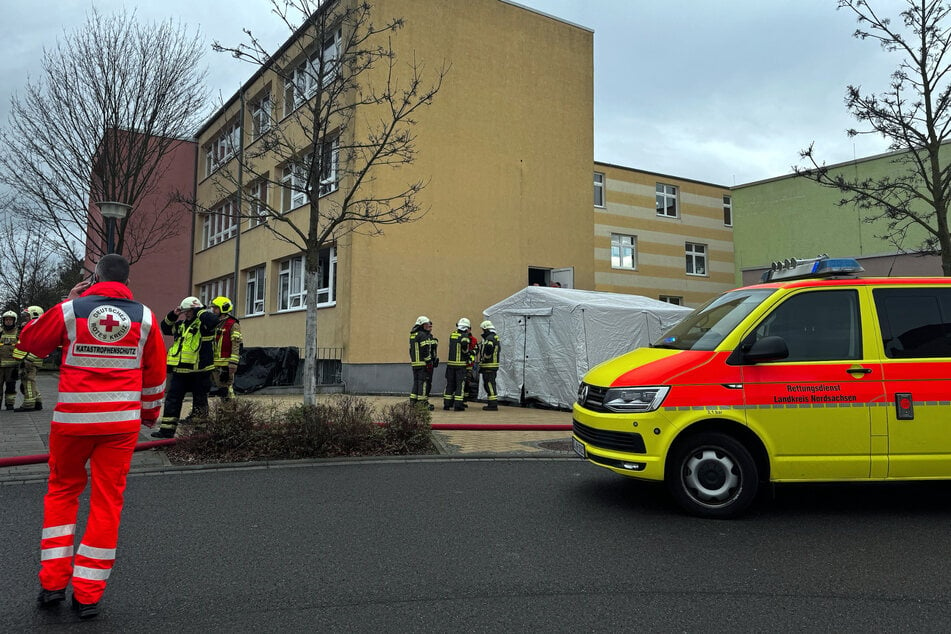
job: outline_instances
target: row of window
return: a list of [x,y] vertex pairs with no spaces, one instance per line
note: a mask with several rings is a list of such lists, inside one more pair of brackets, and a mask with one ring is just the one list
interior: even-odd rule
[[[616,269],[637,270],[637,236],[611,233],[611,266]],[[707,245],[697,243],[685,242],[685,271],[687,275],[707,276]]]
[[[235,198],[228,198],[202,217],[202,248],[208,248],[235,237],[241,222],[241,214]],[[282,167],[280,213],[286,213],[308,203],[306,188],[306,166],[311,157],[307,157],[307,162],[296,162]],[[259,179],[248,186],[247,191],[249,227],[253,227],[266,223],[268,216],[268,179]],[[324,144],[322,150],[323,155],[318,186],[318,195],[322,196],[335,192],[338,186],[337,174],[338,150],[336,141]]]
[[[306,291],[304,277],[304,254],[275,262],[274,268],[277,272],[276,282],[277,286],[275,312],[290,311],[306,308]],[[242,273],[246,290],[243,317],[265,314],[267,309],[266,303],[267,291],[266,285],[267,277],[266,265],[262,265],[246,270]],[[327,247],[319,251],[317,302],[317,308],[335,305],[336,299],[336,277],[337,259],[335,247]],[[207,305],[214,297],[225,296],[236,300],[232,286],[232,275],[204,283],[199,286],[198,297]]]
[[[677,186],[657,182],[655,189],[655,198],[656,214],[662,217],[679,218],[679,190]],[[594,207],[605,208],[605,173],[594,172]],[[725,194],[722,198],[723,206],[723,222],[725,226],[732,227],[732,197]]]

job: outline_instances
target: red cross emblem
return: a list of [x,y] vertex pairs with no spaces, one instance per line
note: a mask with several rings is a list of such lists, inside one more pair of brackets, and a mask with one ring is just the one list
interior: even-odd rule
[[120,325],[120,322],[117,320],[110,314],[103,319],[99,319],[99,325],[104,328],[106,332],[111,333],[114,328]]

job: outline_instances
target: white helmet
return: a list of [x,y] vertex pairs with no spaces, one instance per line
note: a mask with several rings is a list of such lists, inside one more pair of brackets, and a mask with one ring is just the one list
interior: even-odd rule
[[36,305],[32,305],[27,308],[25,312],[28,313],[31,319],[35,319],[41,316],[44,312],[42,308]]
[[495,328],[491,321],[487,320],[485,320],[480,324],[480,328],[484,330],[495,331]]
[[470,321],[466,318],[463,317],[458,320],[457,325],[457,329],[463,330],[463,329],[467,330],[470,329]]
[[9,311],[5,311],[2,315],[2,319],[11,318],[15,320],[19,319],[18,318],[18,314],[11,310],[7,310]]
[[422,315],[417,318],[417,319],[415,323],[415,326],[421,326],[427,324],[431,324],[431,320],[426,316]]
[[203,305],[200,299],[196,297],[192,296],[188,296],[181,301],[180,307],[182,311],[193,309],[201,308]]

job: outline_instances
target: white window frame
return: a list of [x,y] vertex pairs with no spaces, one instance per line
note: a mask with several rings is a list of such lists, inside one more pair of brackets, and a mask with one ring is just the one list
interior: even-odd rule
[[273,105],[271,101],[270,93],[266,93],[252,104],[251,112],[252,126],[252,136],[256,139],[270,130]]
[[341,30],[337,29],[323,44],[322,53],[315,52],[297,64],[289,73],[285,81],[284,98],[284,116],[287,116],[316,94],[318,66],[320,61],[320,55],[323,55],[325,69],[323,86],[332,82],[337,76],[340,54]]
[[[278,266],[278,312],[283,312],[299,310],[306,308],[306,291],[304,277],[304,254],[279,261]],[[335,247],[325,247],[320,250],[320,260],[327,263],[328,268],[320,272],[320,285],[317,290],[317,308],[333,306],[336,304],[336,279],[337,257]]]
[[[679,218],[679,187],[662,183],[657,183],[655,189],[656,216],[671,218]],[[672,206],[672,212],[670,211]]]
[[241,130],[239,121],[236,120],[229,125],[225,126],[219,134],[205,147],[206,155],[206,175],[209,175],[218,169],[236,154],[240,146],[241,137],[240,139]]
[[[306,185],[306,164],[314,159],[312,153],[301,162],[288,163],[283,169],[282,181],[282,212],[287,212],[309,203],[305,190]],[[321,173],[317,183],[318,198],[337,191],[339,185],[338,176],[338,166],[339,158],[338,139],[322,143],[322,149],[324,156],[321,167]]]
[[239,215],[236,201],[232,198],[228,198],[212,211],[203,214],[202,225],[202,248],[206,249],[231,239],[237,235],[239,220]]
[[660,295],[658,299],[663,302],[679,306],[683,306],[683,296]]
[[594,206],[600,208],[605,208],[605,173],[594,172],[594,179],[593,183],[594,189]]
[[[631,235],[611,233],[611,266],[614,269],[631,270],[637,270],[637,236]],[[626,258],[628,263],[625,263]]]
[[282,186],[282,193],[281,210],[286,213],[307,203],[307,194],[304,190],[306,183],[306,177],[304,173],[304,165],[298,162],[294,162],[286,165],[283,169],[283,175],[281,180]]
[[338,139],[333,140],[322,144],[322,151],[324,156],[322,162],[322,172],[319,179],[319,196],[323,196],[332,193],[338,189],[338,162],[339,160]]
[[733,226],[732,213],[732,195],[723,195],[723,208],[724,226],[731,227]]
[[248,191],[248,203],[249,229],[267,223],[269,213],[267,205],[268,201],[268,183],[267,179],[262,179],[250,184]]
[[706,244],[685,242],[686,275],[695,276],[708,276],[708,249]]
[[198,297],[206,307],[209,305],[212,299],[221,296],[232,298],[232,276],[228,276],[205,282],[199,286]]
[[265,314],[266,272],[265,265],[246,270],[246,293],[245,316],[260,315]]

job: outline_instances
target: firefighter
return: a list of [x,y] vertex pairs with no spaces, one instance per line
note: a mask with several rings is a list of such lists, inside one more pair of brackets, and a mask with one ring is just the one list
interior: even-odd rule
[[[55,606],[65,599],[67,585],[72,584],[72,605],[81,619],[95,618],[114,563],[127,474],[142,424],[153,426],[160,409],[165,383],[165,348],[152,311],[134,299],[127,285],[129,262],[120,255],[109,254],[98,260],[94,281],[82,281],[73,288],[64,302],[50,309],[24,331],[17,349],[43,359],[59,346],[64,346],[59,378],[59,398],[52,414],[49,439],[49,478],[44,504],[41,543],[40,593],[36,603],[43,608]],[[90,462],[91,484],[85,529],[77,549],[74,545],[79,502],[88,480],[86,464]]]
[[470,333],[469,338],[469,348],[466,366],[463,394],[463,403],[464,407],[468,407],[468,401],[473,401],[477,400],[478,396],[479,381],[476,367],[478,360],[478,339]]
[[187,392],[192,393],[192,411],[186,420],[194,420],[208,416],[208,394],[211,383],[210,376],[214,367],[214,341],[218,319],[212,311],[206,309],[198,297],[190,296],[183,299],[180,305],[169,312],[161,324],[162,334],[174,336],[173,342],[167,353],[167,363],[169,374],[165,405],[158,429],[150,435],[156,438],[174,438],[178,426],[184,397]]
[[[20,362],[19,372],[20,376],[20,388],[24,398],[20,406],[14,409],[15,412],[42,410],[41,396],[38,390],[36,379],[38,366],[42,363],[42,359],[17,348],[12,355]],[[21,328],[20,339],[44,312],[40,306],[31,305],[24,312],[29,316],[29,321]]]
[[4,404],[7,410],[14,410],[16,398],[16,385],[18,377],[18,368],[20,361],[13,356],[19,336],[18,319],[18,314],[11,310],[2,313],[2,328],[0,328],[0,374],[4,388]]
[[242,336],[239,320],[232,315],[233,305],[230,299],[220,295],[212,300],[210,309],[218,319],[214,344],[214,364],[215,368],[211,375],[212,383],[218,396],[225,400],[234,398],[234,379],[239,363],[242,344]]
[[439,341],[432,335],[432,321],[427,317],[421,314],[417,319],[409,335],[409,352],[411,368],[413,373],[413,384],[409,399],[411,403],[430,411],[434,409],[433,405],[428,402],[432,383],[433,369],[438,366],[437,346]]
[[449,350],[446,363],[446,386],[444,394],[443,410],[463,411],[465,407],[463,400],[464,381],[470,346],[470,321],[463,317],[458,320],[456,330],[452,332],[449,342]]
[[488,411],[498,411],[498,397],[496,385],[501,347],[492,321],[486,320],[480,324],[483,339],[479,351],[479,372],[482,377],[483,386],[487,395],[487,405],[481,409]]

